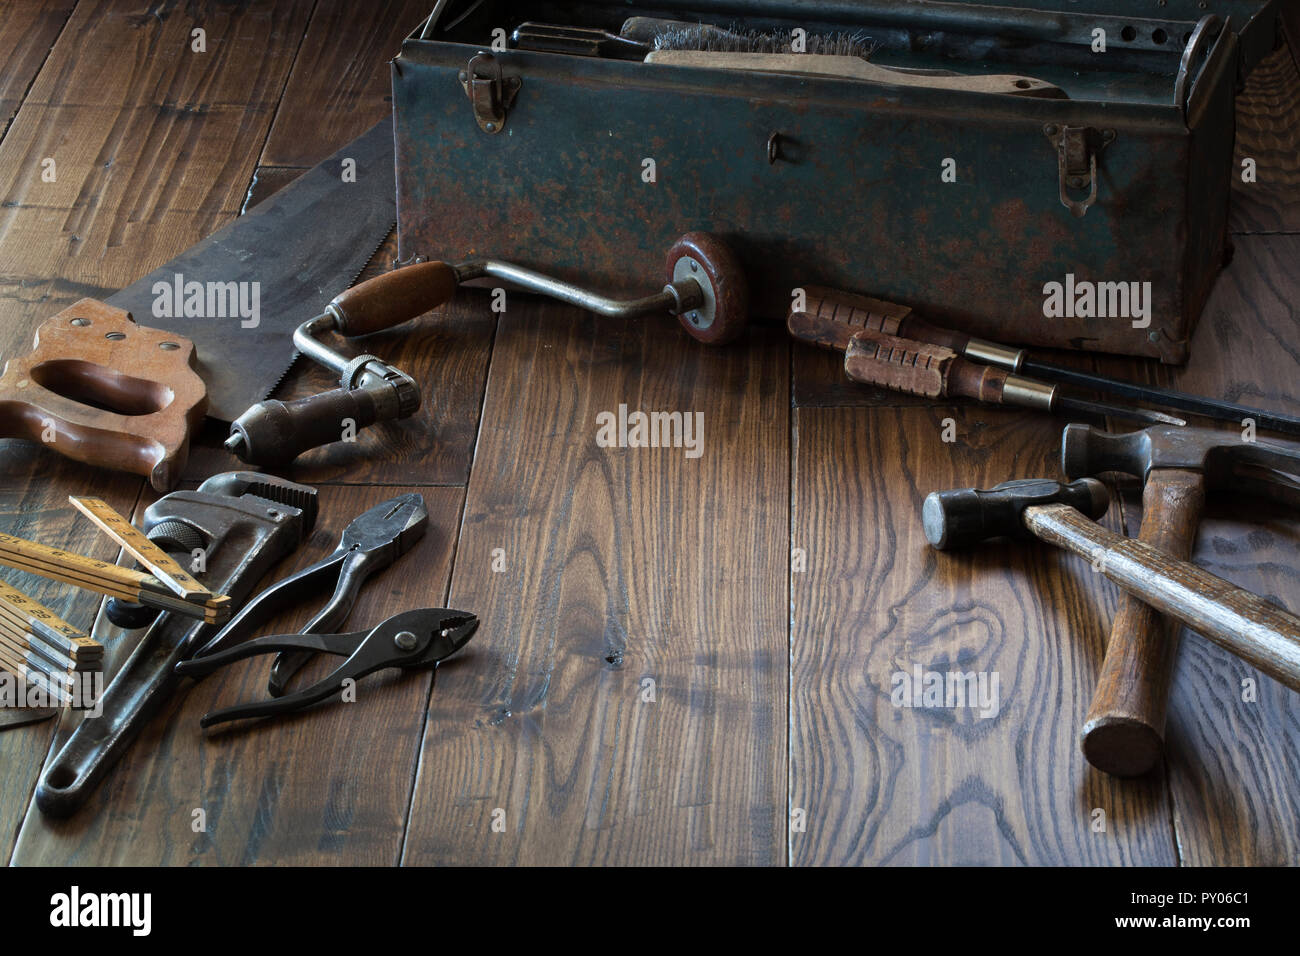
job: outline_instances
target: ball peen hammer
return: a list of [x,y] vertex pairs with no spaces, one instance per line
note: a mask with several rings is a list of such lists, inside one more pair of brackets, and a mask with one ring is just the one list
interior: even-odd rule
[[[1045,478],[1005,482],[989,490],[963,489],[931,493],[922,508],[923,529],[930,544],[940,551],[970,545],[994,537],[1036,537],[1085,558],[1127,592],[1124,601],[1153,608],[1176,619],[1292,689],[1300,692],[1300,619],[1281,608],[1145,540],[1122,537],[1095,522],[1107,509],[1109,496],[1105,486],[1094,478],[1083,478],[1067,484]],[[1159,688],[1142,685],[1142,669],[1136,668],[1129,682],[1100,683],[1084,732],[1084,755],[1099,769],[1125,777],[1144,772],[1158,758],[1163,739],[1163,709],[1155,743],[1155,758],[1151,757],[1152,702],[1164,705],[1168,683],[1167,675]],[[1114,726],[1129,727],[1123,720],[1142,720],[1133,733],[1109,734],[1094,725],[1098,699],[1105,707],[1130,708],[1106,712]],[[1113,625],[1108,661],[1114,649],[1117,632]]]
[[[1114,471],[1143,478],[1143,513],[1138,540],[1180,560],[1188,559],[1193,549],[1208,489],[1225,488],[1277,497],[1287,502],[1285,484],[1249,479],[1242,473],[1249,468],[1296,472],[1300,467],[1300,445],[1275,440],[1243,441],[1238,432],[1156,426],[1124,434],[1114,434],[1085,425],[1071,424],[1063,431],[1062,468],[1068,479]],[[1117,609],[1094,696],[1080,738],[1086,758],[1101,770],[1120,776],[1138,776],[1154,766],[1162,754],[1167,703],[1179,633],[1173,622],[1161,617],[1151,602],[1124,596]],[[1193,621],[1155,605],[1202,634],[1217,616],[1218,609],[1208,605]]]

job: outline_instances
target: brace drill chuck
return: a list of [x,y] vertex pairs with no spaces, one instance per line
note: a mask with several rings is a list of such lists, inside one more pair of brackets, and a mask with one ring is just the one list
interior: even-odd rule
[[419,388],[410,376],[373,355],[365,354],[349,359],[331,350],[314,336],[326,331],[345,332],[346,322],[332,302],[324,313],[297,327],[292,340],[299,352],[339,375],[340,388],[292,401],[265,400],[250,408],[233,423],[225,447],[244,461],[274,468],[284,466],[306,450],[339,440],[348,429],[354,432],[377,422],[405,418],[415,413],[422,403]]

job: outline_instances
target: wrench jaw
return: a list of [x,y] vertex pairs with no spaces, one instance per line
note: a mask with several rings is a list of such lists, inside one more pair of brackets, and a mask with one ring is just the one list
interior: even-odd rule
[[[145,510],[145,533],[166,522],[182,522],[204,537],[206,568],[195,576],[214,592],[228,594],[235,603],[242,604],[273,566],[296,549],[309,532],[316,516],[316,490],[264,474],[228,473],[212,477],[196,491],[176,491],[160,499]],[[82,722],[45,767],[34,794],[38,809],[50,817],[68,817],[77,811],[162,705],[181,686],[182,678],[174,674],[174,667],[220,628],[164,612],[153,622],[110,681],[101,699],[102,715]]]

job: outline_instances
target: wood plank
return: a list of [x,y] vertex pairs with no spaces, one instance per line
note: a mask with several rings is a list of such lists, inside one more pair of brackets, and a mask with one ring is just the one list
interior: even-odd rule
[[[134,476],[100,471],[58,456],[36,443],[0,440],[0,459],[3,463],[3,478],[0,482],[0,530],[102,560],[113,560],[120,550],[67,502],[68,493],[92,491],[126,514],[130,512],[138,497],[143,483]],[[0,824],[0,859],[7,862],[60,718],[11,729],[0,734]],[[99,595],[11,569],[0,569],[4,581],[35,599],[74,626],[88,630],[100,605]],[[108,645],[105,654],[113,653],[113,645]]]
[[[1173,808],[1182,861],[1189,865],[1286,865],[1300,857],[1300,698],[1230,655],[1185,631],[1175,673],[1166,740]],[[1177,375],[1178,386],[1211,394],[1249,397],[1268,407],[1300,415],[1300,398],[1293,385],[1300,380],[1300,278],[1293,267],[1300,259],[1299,235],[1239,236],[1235,261],[1219,280],[1194,341],[1192,362]],[[1193,560],[1215,573],[1297,612],[1300,606],[1300,515],[1226,491],[1211,491]],[[1258,702],[1244,702],[1241,681],[1253,677],[1258,688]],[[1126,502],[1126,520],[1132,529],[1140,523],[1140,500]]]
[[[1300,39],[1296,37],[1286,41],[1255,67],[1236,99],[1237,126],[1229,221],[1229,229],[1236,234],[1300,231],[1300,70],[1292,46]],[[1243,162],[1248,158],[1255,162],[1255,182],[1242,182]]]
[[[310,0],[298,0],[274,8],[225,4],[213,0],[159,12],[142,3],[82,2],[70,18],[0,146],[0,326],[0,355],[28,345],[34,324],[81,296],[109,294],[188,247],[235,215],[241,203],[312,6]],[[206,29],[207,53],[190,52],[191,29]],[[43,159],[55,159],[55,182],[42,181]]]
[[[397,862],[433,674],[389,671],[358,681],[355,703],[326,702],[306,712],[226,730],[200,731],[198,717],[211,710],[265,695],[269,656],[225,668],[170,701],[98,790],[87,808],[69,820],[48,820],[32,807],[22,827],[14,857],[15,863],[84,865],[287,864],[391,865]],[[424,541],[364,587],[346,626],[362,630],[401,610],[444,603],[463,493],[462,489],[424,489],[431,522]],[[321,518],[307,545],[275,574],[275,578],[331,554],[346,523],[364,510],[409,488],[322,488]],[[291,610],[267,626],[265,633],[289,632],[304,622],[328,596],[321,593],[308,605]],[[447,672],[479,666],[473,642],[446,666]],[[326,674],[339,660],[322,658],[299,681]],[[205,810],[206,832],[192,830],[196,809]]]
[[63,0],[51,3],[46,0],[11,0],[0,6],[0,61],[6,65],[0,76],[0,140],[26,94],[31,83],[45,61],[55,41],[76,4],[74,0]]
[[[422,752],[403,863],[777,864],[784,860],[785,803],[786,635],[785,588],[788,478],[787,347],[775,329],[753,329],[733,347],[709,350],[687,339],[667,316],[624,322],[512,298],[500,324],[453,579],[452,605],[477,611],[484,624],[473,664],[440,676]],[[705,418],[702,454],[690,459],[681,448],[598,448],[596,415],[622,405],[646,411],[701,412]],[[504,833],[491,828],[497,808]],[[644,698],[652,680],[655,702]]]
[[429,0],[380,0],[366,4],[322,3],[317,6],[304,37],[261,159],[263,165],[311,167],[338,148],[366,131],[391,110],[390,60],[399,52],[402,40],[430,13]]
[[[798,408],[791,543],[807,553],[807,572],[791,574],[792,633],[790,806],[805,813],[805,831],[790,834],[794,864],[1027,865],[1173,863],[1167,805],[1159,779],[1120,784],[1086,765],[1076,740],[1115,605],[1115,589],[1083,563],[1037,542],[997,542],[964,552],[935,554],[924,541],[919,518],[922,499],[930,491],[1057,473],[1057,433],[1027,412],[936,408]],[[984,673],[988,692],[998,674],[998,708],[985,719],[977,709],[896,706],[894,674],[911,675],[918,666],[924,672]],[[956,423],[956,443],[944,444],[941,436],[946,416]],[[1096,809],[1105,812],[1106,832],[1093,832]]]

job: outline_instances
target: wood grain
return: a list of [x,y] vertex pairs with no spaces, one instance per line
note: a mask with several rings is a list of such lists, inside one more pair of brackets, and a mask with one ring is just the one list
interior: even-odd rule
[[[0,355],[26,345],[35,322],[83,296],[103,297],[152,269],[224,224],[239,209],[312,5],[304,0],[269,7],[208,2],[156,9],[139,1],[131,4],[86,0],[71,15],[0,146]],[[191,29],[206,30],[207,53],[191,52]],[[55,182],[42,181],[43,159],[55,159]]]
[[[204,712],[265,695],[270,658],[265,657],[227,667],[172,699],[101,786],[84,811],[68,820],[50,820],[30,808],[17,842],[14,863],[86,865],[289,864],[391,865],[397,863],[432,674],[389,671],[358,681],[356,703],[327,702],[305,712],[204,734],[197,723]],[[463,492],[459,489],[423,489],[431,520],[426,537],[395,565],[373,578],[363,591],[346,626],[363,630],[402,610],[444,604]],[[276,578],[332,553],[347,522],[364,510],[410,488],[323,488],[320,520],[306,547],[274,574]],[[287,633],[306,621],[327,595],[271,621],[265,633]],[[445,665],[446,672],[479,667],[476,639]],[[302,682],[327,673],[340,659],[320,658],[296,680]],[[206,832],[192,830],[195,809],[206,811]]]
[[318,3],[313,13],[260,160],[264,165],[310,167],[362,133],[391,110],[391,82],[389,62],[399,52],[402,41],[430,11],[428,0],[373,0],[367,3]]
[[29,86],[44,62],[75,5],[75,0],[52,2],[45,0],[9,0],[0,7],[0,63],[6,64],[0,75],[0,140],[26,94]]
[[[4,463],[0,483],[0,530],[101,560],[113,560],[120,549],[67,502],[68,493],[92,491],[122,513],[129,513],[139,496],[142,481],[134,476],[102,471],[61,457],[34,443],[0,440],[0,462]],[[7,862],[53,736],[57,719],[7,730],[0,734],[0,827],[0,858]],[[5,582],[41,603],[74,626],[89,632],[101,599],[99,595],[8,568],[0,570]],[[112,641],[104,643],[106,656],[116,650]]]
[[[784,861],[784,725],[786,714],[785,590],[788,468],[786,351],[776,329],[752,329],[732,348],[709,349],[690,340],[668,316],[622,322],[512,297],[500,325],[453,578],[452,604],[479,612],[484,627],[474,664],[441,677],[431,708],[403,863],[618,864],[774,864]],[[688,458],[683,448],[598,448],[597,414],[632,409],[704,414],[704,440],[700,457]],[[504,832],[491,829],[496,810]],[[644,699],[652,680],[655,700]]]
[[[1229,210],[1229,230],[1236,234],[1245,234],[1300,231],[1300,72],[1293,47],[1300,37],[1293,35],[1255,67],[1236,99],[1237,126],[1232,180],[1232,199]],[[1243,163],[1247,158],[1255,162],[1255,182],[1243,182]]]
[[[806,829],[789,836],[793,864],[823,864],[1170,864],[1175,858],[1160,780],[1121,784],[1087,767],[1076,737],[1116,600],[1116,589],[1082,562],[1038,542],[1002,542],[952,554],[932,552],[924,540],[919,516],[922,499],[929,491],[1056,474],[1057,435],[1029,412],[936,408],[798,408],[792,517],[792,547],[807,552],[807,572],[791,574],[791,645],[790,806],[805,813]],[[924,672],[1000,675],[997,714],[982,719],[975,708],[896,707],[896,688],[919,667]],[[943,419],[952,418],[957,441],[942,442]],[[1105,832],[1094,832],[1097,810],[1104,812]]]

